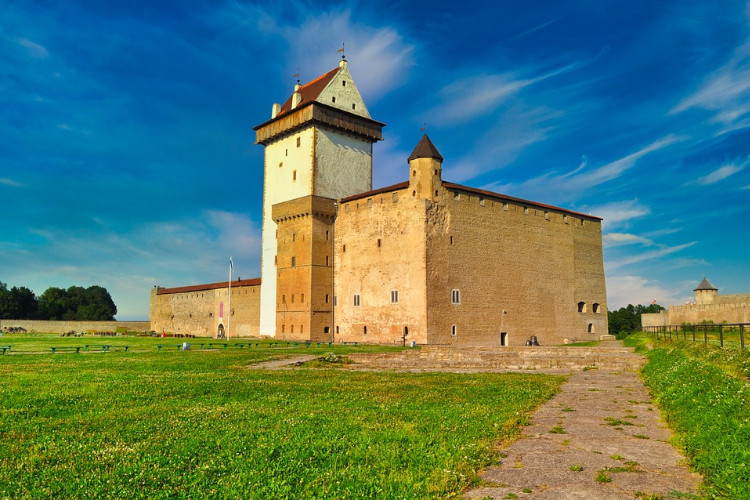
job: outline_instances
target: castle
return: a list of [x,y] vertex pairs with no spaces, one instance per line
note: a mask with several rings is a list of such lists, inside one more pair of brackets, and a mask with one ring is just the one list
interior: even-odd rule
[[152,290],[150,313],[153,331],[221,336],[228,327],[230,336],[272,336],[284,340],[349,341],[390,344],[405,343],[475,346],[523,345],[533,336],[544,345],[595,339],[607,332],[606,294],[602,250],[601,218],[442,180],[443,157],[425,134],[408,158],[407,181],[372,190],[372,145],[382,139],[383,123],[373,120],[349,72],[346,59],[337,68],[304,85],[297,84],[286,102],[272,106],[271,119],[255,127],[256,143],[265,146],[261,279],[232,281],[230,294],[227,282]]
[[724,323],[750,323],[750,294],[718,295],[718,289],[704,277],[697,287],[693,290],[695,302],[691,304],[669,306],[669,308],[658,313],[641,314],[642,328],[682,325],[687,324],[698,324],[703,322]]

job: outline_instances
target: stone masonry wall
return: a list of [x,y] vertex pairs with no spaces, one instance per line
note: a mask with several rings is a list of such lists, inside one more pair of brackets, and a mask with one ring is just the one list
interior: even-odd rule
[[[152,289],[150,310],[151,328],[158,333],[174,333],[216,337],[220,323],[226,328],[226,322],[229,314],[228,289],[224,288],[177,293],[157,294],[156,289]],[[260,285],[232,287],[230,337],[258,337],[260,317]],[[222,302],[224,318],[222,322],[220,315]]]
[[16,320],[4,319],[0,321],[0,331],[6,330],[12,327],[21,327],[25,329],[29,332],[52,333],[66,333],[71,331],[82,332],[115,332],[119,329],[125,328],[129,331],[144,332],[152,330],[150,321],[55,321],[33,320]]
[[[506,345],[522,345],[534,334],[542,345],[597,339],[607,332],[606,293],[603,267],[600,222],[595,219],[576,217],[565,212],[486,197],[476,193],[443,188],[429,211],[427,257],[429,275],[427,287],[429,344],[489,346],[501,344],[501,332],[507,333]],[[460,294],[460,304],[452,303],[453,289]],[[585,312],[578,312],[578,302],[585,302]]]

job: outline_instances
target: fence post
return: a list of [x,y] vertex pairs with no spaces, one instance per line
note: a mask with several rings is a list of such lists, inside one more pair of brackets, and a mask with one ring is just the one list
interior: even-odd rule
[[721,325],[719,325],[720,344],[721,347],[723,347],[723,326]]
[[708,325],[704,324],[704,344],[707,344],[707,326]]
[[744,324],[740,324],[740,335],[741,345],[741,349],[744,349]]
[[694,343],[696,340],[696,326],[694,323],[692,326],[692,337]]

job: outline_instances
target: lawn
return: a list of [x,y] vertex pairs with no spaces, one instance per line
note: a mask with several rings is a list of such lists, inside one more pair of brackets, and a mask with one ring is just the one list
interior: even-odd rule
[[641,345],[647,342],[654,342],[654,350],[644,351],[650,360],[643,370],[644,379],[671,428],[676,432],[677,443],[685,452],[694,468],[705,476],[705,496],[709,498],[750,498],[750,386],[747,379],[750,374],[750,357],[747,351],[734,348],[723,348],[689,342],[656,342],[641,334],[627,338],[626,344]]
[[[0,498],[431,498],[450,497],[477,480],[476,471],[498,459],[493,442],[515,435],[527,413],[558,390],[562,378],[531,374],[423,374],[352,372],[327,368],[263,371],[246,369],[247,364],[290,354],[328,352],[317,348],[156,351],[146,340],[136,352],[0,356]],[[334,348],[340,353],[363,348]]]

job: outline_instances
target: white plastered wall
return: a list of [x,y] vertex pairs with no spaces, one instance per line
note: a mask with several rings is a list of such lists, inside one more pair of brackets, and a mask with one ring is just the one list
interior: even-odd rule
[[325,129],[316,128],[316,143],[315,156],[316,166],[314,174],[314,195],[334,199],[338,199],[368,191],[372,189],[372,144],[366,141]]
[[346,61],[342,61],[340,70],[319,95],[316,101],[366,118],[371,118],[362,98],[348,70]]

